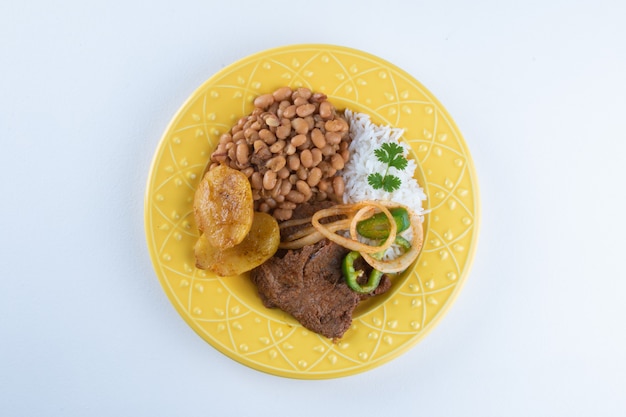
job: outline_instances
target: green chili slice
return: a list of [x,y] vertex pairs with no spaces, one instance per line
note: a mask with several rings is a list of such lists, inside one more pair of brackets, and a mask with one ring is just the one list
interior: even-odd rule
[[[378,213],[367,219],[357,223],[357,231],[360,235],[370,239],[385,239],[389,236],[390,230],[389,220],[387,218],[384,213]],[[389,210],[397,225],[397,233],[400,233],[409,228],[410,224],[409,214],[405,208],[401,207],[397,207]]]
[[399,246],[403,248],[405,250],[409,250],[411,247],[411,242],[410,242],[405,238],[401,236],[396,236],[395,243]]
[[352,251],[343,259],[342,267],[345,280],[348,286],[355,292],[367,294],[375,290],[378,286],[383,275],[381,271],[374,269],[371,273],[366,284],[362,286],[358,283],[357,279],[364,274],[364,270],[355,270],[354,266],[354,262],[361,257],[360,253],[357,251]]

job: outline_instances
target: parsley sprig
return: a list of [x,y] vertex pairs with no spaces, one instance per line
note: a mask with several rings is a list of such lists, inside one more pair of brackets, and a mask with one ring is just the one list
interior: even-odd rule
[[383,143],[381,147],[375,150],[374,153],[377,159],[381,162],[387,165],[383,174],[379,173],[375,173],[369,174],[367,178],[369,185],[376,189],[382,189],[387,192],[391,192],[397,190],[401,184],[401,179],[395,175],[389,174],[389,169],[393,167],[401,171],[407,167],[408,161],[403,155],[404,149],[399,145],[395,143]]

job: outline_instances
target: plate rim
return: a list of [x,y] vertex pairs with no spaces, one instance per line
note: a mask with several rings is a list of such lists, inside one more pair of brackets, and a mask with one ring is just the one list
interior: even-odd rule
[[[224,66],[212,74],[191,92],[171,117],[155,147],[149,169],[144,196],[144,230],[151,263],[161,286],[170,302],[186,324],[205,342],[229,358],[254,370],[277,376],[296,379],[329,379],[349,376],[368,371],[389,362],[411,349],[433,331],[455,303],[465,284],[473,266],[478,245],[482,217],[479,184],[475,164],[464,136],[453,118],[446,108],[433,93],[417,79],[406,71],[385,59],[365,51],[346,46],[323,43],[304,43],[302,44],[290,44],[266,49],[241,57]],[[159,270],[160,266],[158,255],[151,246],[153,230],[150,225],[151,187],[159,160],[160,150],[165,143],[172,129],[199,93],[221,76],[245,62],[283,51],[288,51],[293,49],[303,50],[308,49],[322,51],[339,51],[385,64],[419,86],[425,92],[445,117],[447,122],[457,134],[465,149],[466,168],[471,179],[471,190],[473,201],[473,233],[462,275],[445,304],[419,333],[415,335],[405,344],[366,366],[360,365],[341,369],[340,371],[316,372],[281,371],[274,368],[264,367],[242,355],[235,355],[217,343],[212,343],[206,339],[172,293]]]

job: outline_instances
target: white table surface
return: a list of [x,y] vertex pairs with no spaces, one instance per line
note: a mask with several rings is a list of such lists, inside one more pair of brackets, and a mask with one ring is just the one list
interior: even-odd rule
[[[230,1],[120,1],[98,2],[3,1],[0,5],[0,404],[1,416],[141,416],[360,415],[487,416],[626,416],[626,274],[624,270],[626,223],[626,4],[621,1],[430,1],[292,2],[290,9],[278,1]],[[311,381],[275,377],[246,367],[221,354],[195,334],[175,311],[161,288],[150,261],[144,236],[143,197],[152,155],[170,119],[191,92],[216,71],[245,56],[269,48],[296,43],[327,43],[353,47],[379,56],[406,70],[433,92],[455,118],[472,153],[480,183],[482,215],[479,243],[472,270],[458,299],[438,326],[409,352],[374,370],[345,378]]]

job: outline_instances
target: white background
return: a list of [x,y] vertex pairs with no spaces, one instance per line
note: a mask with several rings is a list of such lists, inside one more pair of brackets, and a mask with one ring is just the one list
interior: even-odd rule
[[[626,225],[626,7],[624,1],[364,1],[352,3],[320,0],[303,3],[276,1],[98,1],[94,2],[2,1],[0,13],[0,416],[74,415],[87,416],[413,415],[436,416],[626,416],[626,274],[624,269]],[[398,359],[365,373],[333,380],[307,381],[275,377],[245,367],[214,350],[186,325],[167,299],[152,268],[144,238],[143,197],[152,155],[170,119],[189,94],[216,71],[243,57],[268,48],[297,43],[329,43],[360,49],[397,64],[423,83],[445,105],[461,129],[475,161],[481,192],[482,222],[474,266],[459,297],[441,323],[421,342]]]

